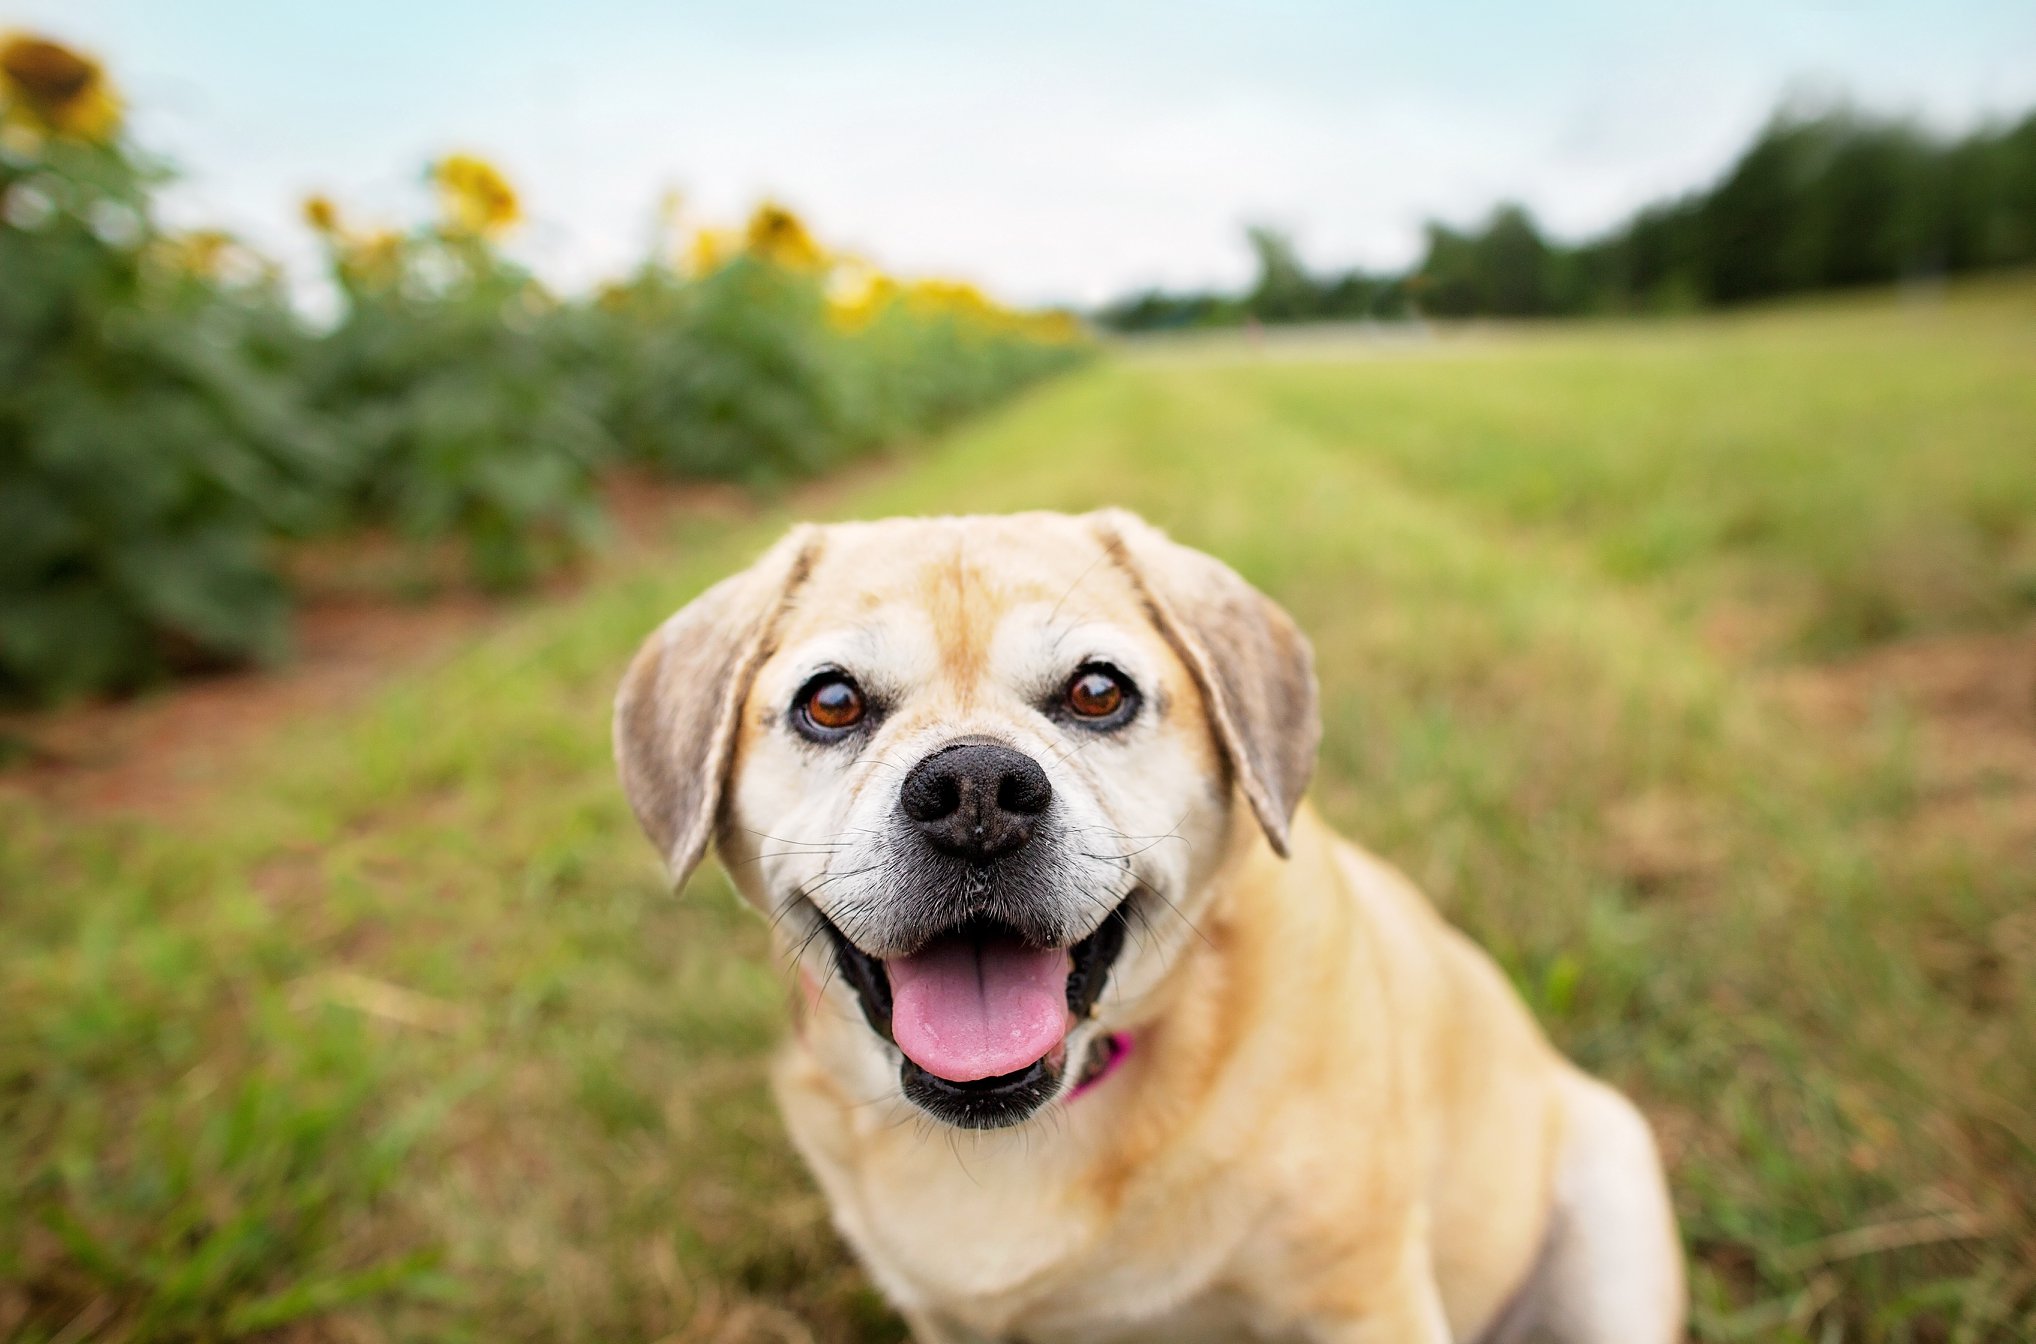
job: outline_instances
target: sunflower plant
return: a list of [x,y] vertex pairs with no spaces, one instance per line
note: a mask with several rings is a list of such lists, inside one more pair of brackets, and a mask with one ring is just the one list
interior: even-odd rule
[[0,700],[37,700],[140,683],[192,664],[275,654],[285,646],[287,599],[272,562],[269,538],[311,525],[318,507],[327,446],[302,406],[291,377],[288,324],[272,286],[229,268],[229,241],[166,234],[149,211],[150,190],[166,175],[121,135],[118,96],[92,60],[46,39],[19,35],[0,41],[0,276],[0,514]]
[[342,321],[309,352],[304,371],[312,402],[341,426],[349,463],[344,512],[350,520],[389,526],[422,543],[452,536],[465,543],[474,576],[489,587],[517,587],[576,554],[599,533],[594,472],[609,453],[609,437],[593,410],[592,391],[563,355],[557,301],[499,251],[496,241],[521,218],[516,192],[499,170],[476,156],[460,154],[439,161],[427,174],[439,197],[439,219],[407,230],[352,226],[327,196],[306,200],[304,217],[321,238],[346,305]]
[[[767,199],[738,230],[701,226],[685,246],[648,260],[628,284],[610,287],[588,319],[610,422],[625,453],[670,473],[772,483],[820,470],[853,455],[927,432],[1079,357],[1085,346],[1077,329],[1034,327],[963,283],[896,280],[863,258],[824,246],[792,209]],[[675,220],[667,217],[657,235],[667,247]]]

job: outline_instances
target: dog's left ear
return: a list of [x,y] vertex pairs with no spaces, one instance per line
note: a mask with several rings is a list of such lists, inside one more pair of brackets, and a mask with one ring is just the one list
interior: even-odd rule
[[1178,544],[1134,514],[1112,508],[1089,516],[1106,549],[1138,584],[1161,631],[1187,665],[1204,696],[1219,741],[1242,790],[1275,851],[1287,855],[1290,821],[1313,771],[1321,731],[1311,646],[1289,616],[1230,568],[1206,554]]
[[710,588],[670,618],[643,643],[627,671],[614,703],[613,746],[623,789],[642,828],[665,859],[675,886],[682,886],[701,859],[713,835],[734,749],[741,710],[756,670],[767,656],[778,618],[812,566],[819,547],[820,529],[802,525],[788,534],[750,568]]

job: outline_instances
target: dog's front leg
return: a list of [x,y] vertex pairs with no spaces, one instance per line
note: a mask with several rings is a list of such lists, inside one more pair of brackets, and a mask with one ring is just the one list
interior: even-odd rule
[[996,1339],[976,1333],[944,1320],[924,1310],[901,1309],[913,1344],[1000,1344]]
[[1319,1321],[1305,1333],[1311,1344],[1452,1344],[1453,1339],[1432,1281],[1419,1290],[1393,1294],[1379,1299],[1361,1317]]
[[1304,1332],[1311,1344],[1452,1344],[1452,1337],[1433,1272],[1424,1218],[1416,1219],[1393,1261],[1379,1275],[1365,1275],[1361,1291],[1354,1295],[1339,1292],[1330,1300],[1342,1305],[1327,1307]]

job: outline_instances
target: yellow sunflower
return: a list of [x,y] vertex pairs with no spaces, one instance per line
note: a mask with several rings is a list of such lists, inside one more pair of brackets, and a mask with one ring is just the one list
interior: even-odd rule
[[304,220],[319,234],[333,238],[342,232],[342,224],[338,208],[331,198],[322,194],[313,194],[305,199],[301,207]]
[[4,93],[5,121],[52,134],[97,142],[109,138],[120,124],[121,104],[97,62],[61,44],[32,35],[17,33],[0,40],[0,93]]
[[687,251],[686,269],[693,277],[704,277],[715,272],[728,262],[738,248],[740,240],[728,230],[701,227],[693,236]]
[[210,279],[220,278],[232,263],[239,244],[231,234],[215,229],[205,229],[169,236],[162,241],[163,258],[174,268],[192,275]]
[[1071,344],[1084,340],[1087,331],[1078,315],[1068,309],[1048,309],[1027,315],[1024,325],[1026,331],[1036,339],[1055,344]]
[[899,283],[866,260],[851,257],[843,259],[834,272],[826,291],[827,311],[830,322],[840,331],[856,331],[868,325],[899,295]]
[[917,311],[930,314],[943,313],[986,322],[995,322],[1007,316],[1003,310],[972,284],[961,281],[929,279],[911,282],[906,291],[906,301]]
[[480,237],[495,237],[512,227],[522,219],[518,195],[500,171],[479,156],[454,153],[433,166],[432,177],[440,189],[441,203],[447,224],[453,231]]
[[788,269],[807,270],[816,269],[825,263],[825,254],[801,220],[790,210],[772,201],[765,201],[756,208],[745,229],[745,243],[748,250],[757,257]]
[[406,247],[406,237],[394,230],[383,228],[346,239],[345,247],[340,257],[340,265],[344,273],[357,283],[380,287],[391,286],[400,279],[403,271]]

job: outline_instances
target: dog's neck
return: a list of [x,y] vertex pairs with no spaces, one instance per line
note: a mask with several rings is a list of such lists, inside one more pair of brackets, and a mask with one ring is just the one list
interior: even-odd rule
[[[1335,837],[1305,804],[1295,816],[1288,859],[1275,854],[1245,812],[1249,833],[1236,835],[1226,851],[1233,857],[1209,879],[1199,899],[1186,904],[1195,927],[1165,975],[1150,990],[1120,1004],[1106,1021],[1132,1039],[1137,1049],[1096,1101],[1122,1099],[1149,1124],[1157,1117],[1193,1115],[1201,1093],[1219,1089],[1238,1090],[1235,1081],[1250,1073],[1253,1039],[1273,1021],[1293,1021],[1297,1000],[1302,1019],[1328,990],[1314,982],[1334,960],[1313,954],[1350,937],[1351,907],[1335,898]],[[1169,1100],[1159,1105],[1137,1104],[1157,1092]]]

